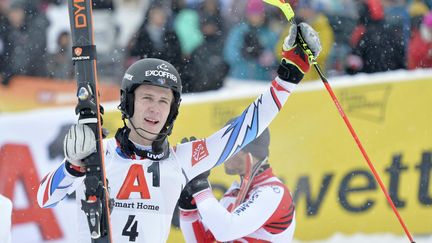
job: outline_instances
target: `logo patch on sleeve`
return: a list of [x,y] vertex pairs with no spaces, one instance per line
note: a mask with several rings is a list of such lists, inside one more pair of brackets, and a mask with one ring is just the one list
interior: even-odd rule
[[203,159],[207,157],[209,154],[207,149],[205,140],[197,140],[192,143],[192,159],[191,161],[193,166]]

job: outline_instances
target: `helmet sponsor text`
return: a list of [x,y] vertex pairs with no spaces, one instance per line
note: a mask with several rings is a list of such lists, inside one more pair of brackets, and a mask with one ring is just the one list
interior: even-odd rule
[[126,73],[124,76],[125,79],[132,81],[132,80],[134,76],[130,74]]
[[146,77],[153,76],[159,77],[168,78],[172,80],[177,83],[177,77],[173,74],[169,72],[158,70],[147,70],[145,73],[145,75]]
[[165,64],[163,63],[159,65],[158,64],[157,69],[161,69],[165,71],[169,71],[168,66]]

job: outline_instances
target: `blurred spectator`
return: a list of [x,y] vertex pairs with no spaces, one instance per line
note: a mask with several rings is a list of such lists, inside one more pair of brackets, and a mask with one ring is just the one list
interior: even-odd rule
[[424,17],[419,30],[414,32],[410,44],[408,54],[408,69],[423,68],[428,68],[432,67],[432,11],[427,14]]
[[344,17],[348,18],[353,19],[357,17],[357,9],[356,0],[318,0],[320,1],[313,3],[320,5],[320,9],[321,7],[323,12],[324,13],[329,16],[338,17]]
[[223,2],[224,8],[222,8],[222,15],[224,19],[227,30],[239,24],[244,21],[245,21],[245,13],[244,9],[246,9],[248,1],[249,0],[224,0]]
[[419,30],[421,24],[423,20],[424,15],[426,15],[429,11],[429,9],[425,3],[421,0],[416,0],[412,1],[409,7],[409,11],[411,26],[410,26],[411,31],[410,31],[413,35],[414,31]]
[[56,53],[50,55],[50,58],[48,64],[48,72],[50,77],[61,80],[71,80],[74,76],[74,69],[73,64],[71,59],[72,55],[71,51],[72,49],[71,41],[71,37],[68,31],[63,31],[58,35],[57,43],[58,49]]
[[[211,18],[214,23],[217,24],[217,28],[220,33],[217,34],[223,37],[225,36],[225,26],[222,15],[221,14],[221,5],[219,0],[204,0],[201,5],[199,10],[200,20],[205,22],[206,17],[207,18]],[[201,32],[202,30],[202,21],[201,23]]]
[[66,30],[70,30],[70,26],[68,13],[68,6],[66,0],[52,0],[54,3],[48,3],[46,10],[46,14],[47,18],[50,23],[49,27],[47,29],[47,52],[50,54],[56,53],[59,48],[57,45],[57,41],[59,34]]
[[351,45],[353,49],[353,53],[347,59],[347,72],[351,74],[361,72],[372,73],[405,68],[405,49],[404,42],[394,32],[391,28],[387,28],[385,21],[384,10],[380,0],[365,0],[360,4],[359,15],[359,19],[358,24],[351,37]]
[[410,17],[408,11],[408,6],[406,0],[381,0],[384,5],[386,23],[388,28],[390,28],[390,31],[394,32],[395,36],[399,40],[403,41],[403,46],[405,47],[405,51],[407,50],[410,36]]
[[172,12],[173,17],[175,18],[178,13],[186,7],[186,1],[184,0],[167,0],[171,2],[170,8]]
[[[320,6],[314,2],[309,0],[303,0],[297,4],[296,9],[296,16],[298,19],[297,23],[305,22],[312,26],[319,34],[320,39],[322,47],[322,50],[317,60],[320,64],[324,72],[326,71],[325,67],[331,50],[334,42],[334,35],[333,30],[330,25],[328,19],[320,10]],[[312,71],[305,74],[303,80],[320,80],[318,73],[314,71]],[[278,43],[276,47],[281,47],[284,41],[284,37],[288,35],[290,25],[287,25],[284,31],[281,35]],[[275,48],[279,60],[281,57],[281,53],[280,48]]]
[[9,43],[11,47],[10,51],[7,55],[8,62],[10,66],[10,70],[12,74],[17,74],[33,76],[47,76],[46,62],[40,60],[46,60],[47,56],[46,47],[47,31],[48,21],[45,15],[40,12],[31,4],[27,4],[23,2],[17,1],[12,3],[8,16],[11,28],[8,34]]
[[9,37],[10,25],[7,15],[8,7],[6,1],[0,1],[0,83],[6,85],[8,84],[11,77],[11,74],[9,70],[8,59],[9,54],[11,45],[9,45],[10,42],[8,38]]
[[118,25],[115,20],[114,9],[115,11],[113,0],[92,0],[93,6],[92,11],[94,28],[95,44],[97,46],[98,56],[98,60],[100,55],[110,55],[114,50],[117,46],[117,37],[119,32]]
[[179,38],[180,43],[182,52],[184,58],[189,59],[190,54],[203,42],[203,36],[200,30],[200,23],[199,16],[198,12],[194,9],[186,7],[184,0],[175,0],[178,4],[178,12],[174,20],[174,28],[176,33]]
[[265,5],[265,9],[266,17],[269,28],[280,36],[283,31],[284,31],[286,27],[288,22],[287,23],[286,17],[282,11],[278,8],[273,7],[269,5]]
[[277,43],[278,35],[269,28],[266,21],[264,7],[262,0],[249,0],[246,9],[246,21],[235,26],[228,35],[224,50],[224,54],[225,60],[230,64],[230,77],[238,79],[261,80],[270,81],[274,75],[276,64],[276,59],[273,53],[273,49]]
[[128,59],[126,65],[128,66],[138,59],[145,58],[157,58],[165,60],[172,64],[181,72],[183,65],[181,56],[181,47],[177,36],[174,31],[167,27],[167,17],[164,7],[160,4],[154,1],[149,8],[143,23],[134,35],[128,46]]
[[343,75],[346,69],[345,65],[347,56],[351,53],[351,47],[349,44],[349,37],[356,25],[357,13],[357,7],[356,0],[319,0],[319,8],[322,9],[322,13],[326,15],[334,34],[334,43],[327,59],[326,67],[328,76]]
[[95,44],[98,52],[98,63],[97,61],[98,75],[102,81],[119,82],[121,79],[121,73],[123,73],[123,68],[124,52],[120,52],[119,39],[120,28],[115,16],[115,11],[116,9],[113,0],[93,0],[93,9],[92,13],[93,17],[93,24]]
[[113,11],[114,9],[114,5],[113,0],[92,0],[92,5],[93,5],[92,9],[94,10],[99,9],[104,9]]
[[217,18],[214,16],[203,16],[201,26],[204,37],[204,42],[199,47],[195,49],[191,56],[190,65],[190,69],[192,73],[188,92],[198,92],[218,89],[222,87],[225,78],[228,73],[229,67],[223,58],[223,50],[224,40],[221,34],[220,25]]

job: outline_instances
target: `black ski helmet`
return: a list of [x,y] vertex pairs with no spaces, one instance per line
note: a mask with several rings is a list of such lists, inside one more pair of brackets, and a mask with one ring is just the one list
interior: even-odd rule
[[167,129],[169,133],[178,114],[178,111],[181,100],[181,94],[182,86],[180,76],[173,65],[163,60],[154,58],[145,58],[133,63],[126,71],[122,81],[120,94],[121,96],[121,101],[119,107],[122,113],[122,117],[128,119],[132,117],[134,113],[134,91],[139,85],[146,84],[167,88],[172,90],[174,97],[174,101],[171,106],[170,112],[163,130]]

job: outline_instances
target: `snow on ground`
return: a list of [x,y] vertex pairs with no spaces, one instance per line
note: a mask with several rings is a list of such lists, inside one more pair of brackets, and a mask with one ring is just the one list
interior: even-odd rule
[[[337,234],[325,240],[313,241],[304,241],[294,240],[294,243],[410,243],[409,239],[404,235],[400,236],[396,236],[391,234],[378,234],[368,235],[360,233],[352,235]],[[432,234],[427,236],[413,236],[416,243],[432,243]]]

